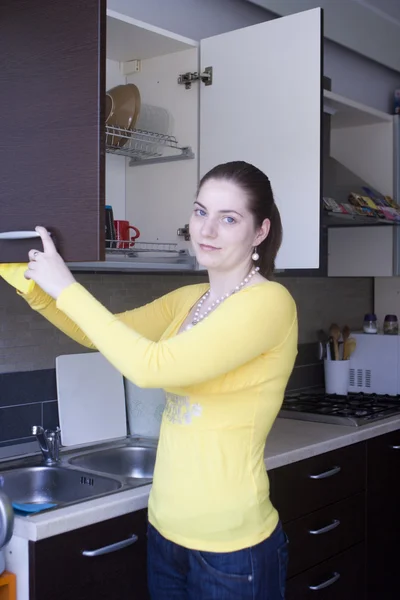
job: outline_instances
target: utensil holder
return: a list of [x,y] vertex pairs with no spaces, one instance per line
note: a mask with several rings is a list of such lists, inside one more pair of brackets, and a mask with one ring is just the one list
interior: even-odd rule
[[348,396],[348,391],[350,380],[350,360],[324,360],[325,386],[325,390],[327,394],[332,394],[344,396]]

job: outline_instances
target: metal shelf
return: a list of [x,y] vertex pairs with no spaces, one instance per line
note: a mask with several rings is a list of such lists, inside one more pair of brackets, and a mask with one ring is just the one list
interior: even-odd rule
[[131,159],[129,165],[134,166],[140,165],[191,159],[195,157],[191,147],[181,147],[174,136],[136,129],[129,130],[113,126],[106,126],[106,151],[107,153],[120,155]]
[[135,242],[133,247],[128,246],[133,242],[130,240],[105,240],[112,245],[121,244],[125,244],[126,248],[106,247],[105,261],[81,262],[68,263],[68,266],[74,271],[97,272],[143,272],[196,271],[196,258],[190,254],[188,248],[182,248],[180,243],[142,242]]
[[106,247],[106,253],[109,254],[124,256],[135,256],[141,253],[156,253],[182,255],[190,255],[187,249],[178,248],[178,243],[147,242],[143,242],[128,240],[106,240],[106,245],[110,247]]

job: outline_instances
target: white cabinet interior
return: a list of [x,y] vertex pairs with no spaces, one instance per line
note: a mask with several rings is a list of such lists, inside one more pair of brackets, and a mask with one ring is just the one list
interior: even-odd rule
[[[320,175],[321,44],[322,34],[321,11],[317,9],[207,39],[201,42],[201,61],[197,43],[108,10],[107,29],[107,86],[120,81],[135,83],[140,90],[143,108],[137,126],[146,129],[157,123],[158,132],[175,136],[181,147],[190,147],[196,158],[171,162],[130,166],[130,161],[120,156],[107,156],[107,202],[115,207],[116,218],[124,216],[141,231],[141,241],[187,244],[176,232],[187,223],[199,177],[215,164],[232,160],[246,160],[259,166],[270,178],[283,221],[284,242],[276,263],[279,269],[302,268],[317,268],[319,263]],[[213,67],[213,83],[209,87],[198,81],[188,89],[177,83],[178,75],[187,72],[201,72],[208,66]]]
[[[380,111],[325,90],[325,105],[331,113],[331,156],[377,191],[385,195],[394,196],[394,119],[392,115]],[[358,227],[347,227],[330,228],[328,232],[328,276],[374,276],[393,275],[397,228],[390,224]],[[347,192],[358,190],[347,189]]]

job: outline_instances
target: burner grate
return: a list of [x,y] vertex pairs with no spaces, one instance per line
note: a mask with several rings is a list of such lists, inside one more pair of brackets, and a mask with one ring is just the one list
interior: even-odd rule
[[291,418],[305,420],[311,420],[328,423],[335,423],[354,426],[358,426],[374,420],[385,418],[400,413],[400,397],[386,395],[358,393],[352,393],[347,396],[328,395],[323,392],[301,392],[288,395],[284,401],[279,416],[285,418]]

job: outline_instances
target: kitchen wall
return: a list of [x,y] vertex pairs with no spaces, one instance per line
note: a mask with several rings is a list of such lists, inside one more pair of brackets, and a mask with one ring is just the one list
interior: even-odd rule
[[[21,441],[29,436],[29,429],[32,424],[42,424],[52,428],[58,420],[54,371],[55,357],[60,354],[86,351],[64,336],[28,307],[7,284],[0,280],[0,446]],[[299,314],[300,342],[298,360],[289,385],[290,390],[322,384],[322,368],[316,357],[315,331],[321,327],[327,328],[333,320],[343,325],[346,321],[351,328],[359,328],[364,313],[373,309],[373,280],[368,278],[347,279],[333,278],[282,278],[282,283],[287,286],[297,302]],[[108,7],[196,40],[274,18],[273,14],[244,0],[171,0],[167,3],[163,0],[109,0]],[[390,112],[393,88],[400,87],[399,74],[325,39],[325,74],[332,79],[332,90]],[[132,275],[115,274],[111,275],[81,275],[77,278],[85,285],[111,310],[115,312],[138,306],[179,286],[199,281],[198,277],[171,275]]]
[[[55,356],[62,354],[85,352],[85,348],[70,340],[29,307],[4,281],[0,279],[0,446],[29,441],[30,427],[34,424],[52,428],[58,423],[55,378]],[[296,300],[299,316],[299,355],[288,389],[296,389],[322,385],[322,364],[317,360],[316,330],[322,327],[326,329],[333,320],[342,325],[348,323],[351,328],[361,327],[363,314],[373,309],[373,280],[368,278],[281,278],[281,283],[287,287]],[[113,312],[118,312],[139,306],[177,287],[205,280],[203,276],[131,274],[80,274],[76,278]]]
[[[36,313],[17,295],[13,289],[0,279],[0,373],[17,372],[53,368],[55,357],[60,354],[86,351],[81,346],[69,339]],[[343,325],[346,321],[350,327],[361,327],[363,315],[373,306],[373,280],[368,278],[286,278],[277,279],[290,290],[297,303],[299,315],[299,344],[315,342],[317,329],[328,327],[331,321],[336,321]],[[136,274],[80,274],[75,277],[84,285],[108,308],[113,312],[119,312],[142,305],[176,288],[184,285],[206,280],[203,276]]]

